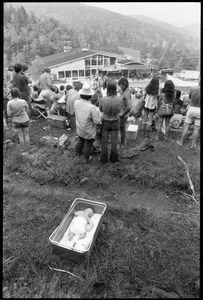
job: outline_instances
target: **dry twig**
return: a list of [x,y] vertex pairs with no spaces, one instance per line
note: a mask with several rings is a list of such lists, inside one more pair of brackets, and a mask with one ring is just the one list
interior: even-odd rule
[[60,272],[63,272],[75,277],[83,281],[83,279],[72,273],[68,271],[60,269],[53,268],[49,266],[50,269],[53,270]]
[[189,170],[189,169],[187,165],[183,159],[179,156],[177,156],[180,161],[182,162],[186,169],[186,172],[190,187],[193,193],[193,197],[195,197],[195,193],[194,186],[190,177]]

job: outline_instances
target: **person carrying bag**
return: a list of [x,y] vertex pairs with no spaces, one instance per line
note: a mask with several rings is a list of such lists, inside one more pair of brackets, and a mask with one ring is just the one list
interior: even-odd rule
[[166,118],[164,117],[168,116],[172,117],[174,115],[173,108],[173,103],[164,103],[164,95],[162,95],[160,99],[160,103],[158,111],[158,116],[163,117],[161,118]]
[[168,140],[169,128],[169,126],[170,120],[174,113],[173,110],[173,103],[175,95],[175,86],[173,82],[174,81],[168,80],[165,83],[162,93],[160,96],[158,103],[158,111],[157,109],[158,120],[157,129],[156,140],[158,140],[160,139],[160,135],[163,124],[164,120],[165,122],[165,140]]

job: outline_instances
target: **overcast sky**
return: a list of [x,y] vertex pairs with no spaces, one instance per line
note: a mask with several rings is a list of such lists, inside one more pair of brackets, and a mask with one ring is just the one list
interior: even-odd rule
[[166,22],[175,26],[182,27],[191,24],[196,23],[200,24],[201,2],[93,2],[87,3],[82,1],[81,3],[106,9],[118,13],[125,15],[143,15],[157,19],[157,20]]

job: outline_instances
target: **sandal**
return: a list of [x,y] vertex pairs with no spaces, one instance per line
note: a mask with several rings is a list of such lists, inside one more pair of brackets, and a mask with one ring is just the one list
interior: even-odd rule
[[152,145],[148,148],[153,152],[155,150],[153,145]]
[[197,146],[196,142],[192,147],[192,144],[190,148],[193,149],[197,147]]
[[90,157],[84,161],[87,163],[88,163],[93,160],[93,157],[92,156],[88,156]]
[[182,145],[181,141],[177,140],[177,144],[182,147]]
[[151,147],[151,145],[150,144],[146,144],[144,145],[139,149],[142,151],[144,151]]

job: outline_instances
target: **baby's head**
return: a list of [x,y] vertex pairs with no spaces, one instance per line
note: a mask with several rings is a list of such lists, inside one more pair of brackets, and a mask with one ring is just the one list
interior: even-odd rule
[[92,217],[94,213],[94,212],[92,208],[88,208],[84,210],[84,212],[88,217]]

